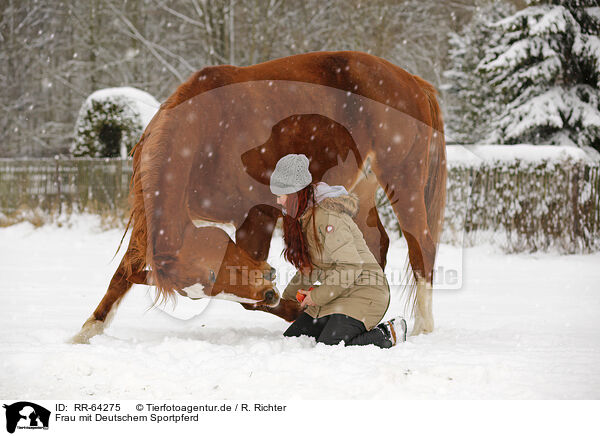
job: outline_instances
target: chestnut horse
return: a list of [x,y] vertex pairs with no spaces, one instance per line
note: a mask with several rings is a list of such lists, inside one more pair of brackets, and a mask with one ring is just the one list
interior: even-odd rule
[[[381,185],[389,201],[407,243],[409,260],[413,273],[408,289],[415,319],[412,335],[434,330],[431,304],[434,263],[442,224],[446,190],[446,160],[442,118],[434,86],[389,62],[366,53],[347,51],[343,52],[315,52],[278,59],[247,67],[223,66],[206,67],[189,78],[163,103],[133,151],[133,172],[130,196],[132,232],[129,245],[102,301],[73,341],[82,342],[103,331],[110,315],[133,283],[156,285],[158,301],[179,294],[191,297],[224,297],[241,302],[245,308],[263,310],[292,322],[300,312],[297,303],[279,299],[270,265],[266,263],[273,231],[281,212],[269,187],[270,176],[278,159],[289,153],[304,153],[309,159],[313,182],[323,181],[331,185],[345,185],[359,195],[361,205],[355,220],[380,265],[385,268],[389,239],[375,207],[375,190]],[[194,219],[235,225],[235,244],[220,228],[194,226]]]

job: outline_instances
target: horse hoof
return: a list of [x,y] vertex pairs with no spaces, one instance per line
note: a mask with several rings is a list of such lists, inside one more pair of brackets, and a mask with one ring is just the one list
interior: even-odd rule
[[420,318],[416,318],[414,326],[410,336],[416,336],[422,334],[428,334],[432,332],[433,332],[434,327],[433,326],[433,319],[428,322]]
[[68,342],[68,343],[73,344],[89,344],[89,338],[88,338],[81,334],[81,332],[69,339]]
[[79,333],[72,337],[69,341],[69,343],[74,344],[89,344],[89,340],[93,337],[99,334],[102,334],[104,329],[104,322],[90,317],[84,324],[81,329]]

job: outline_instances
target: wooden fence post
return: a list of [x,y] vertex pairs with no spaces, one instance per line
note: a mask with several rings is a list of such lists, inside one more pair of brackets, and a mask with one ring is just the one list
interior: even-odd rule
[[571,188],[572,202],[573,236],[575,243],[581,234],[580,230],[579,219],[580,214],[579,207],[579,166],[577,163],[573,163],[572,167],[572,175],[571,179],[572,189]]
[[61,191],[61,180],[59,169],[59,160],[58,156],[55,156],[55,176],[57,188],[58,213],[58,215],[60,215],[62,210]]

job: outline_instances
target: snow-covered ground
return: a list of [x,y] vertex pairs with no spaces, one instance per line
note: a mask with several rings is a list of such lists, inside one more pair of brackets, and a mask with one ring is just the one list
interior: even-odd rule
[[[1,397],[8,398],[61,399],[417,399],[425,398],[478,399],[600,399],[600,255],[506,255],[489,246],[463,249],[442,244],[438,265],[450,269],[462,266],[462,289],[438,290],[434,292],[435,333],[409,338],[408,342],[387,351],[373,347],[327,347],[307,338],[285,338],[281,335],[288,323],[269,314],[245,311],[238,303],[214,300],[205,303],[188,301],[175,312],[148,308],[151,297],[145,286],[134,286],[121,305],[112,324],[104,335],[93,338],[90,345],[73,345],[66,343],[99,304],[121,255],[110,261],[121,235],[121,230],[98,231],[95,217],[77,217],[72,227],[47,226],[37,229],[26,223],[0,229],[0,276],[2,280],[0,312]],[[388,267],[402,270],[406,248],[401,239],[393,243]],[[274,238],[269,262],[281,271],[289,271],[280,256],[282,240]],[[402,314],[403,303],[394,296],[388,315]],[[197,316],[185,320],[185,310],[196,310],[187,303],[197,304]],[[290,276],[280,274],[280,290]]]

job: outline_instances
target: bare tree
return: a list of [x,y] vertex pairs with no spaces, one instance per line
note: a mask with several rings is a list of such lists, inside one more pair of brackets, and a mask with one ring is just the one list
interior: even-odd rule
[[478,0],[454,0],[447,2],[432,0],[310,0],[296,1],[274,0],[134,0],[62,0],[60,8],[48,1],[24,0],[3,0],[0,6],[0,156],[32,155],[51,155],[67,151],[72,140],[77,113],[85,98],[97,89],[115,86],[133,86],[149,92],[161,101],[194,71],[215,64],[249,65],[292,54],[326,50],[360,50],[383,57],[439,86],[448,56],[448,33],[459,29],[469,18]]

